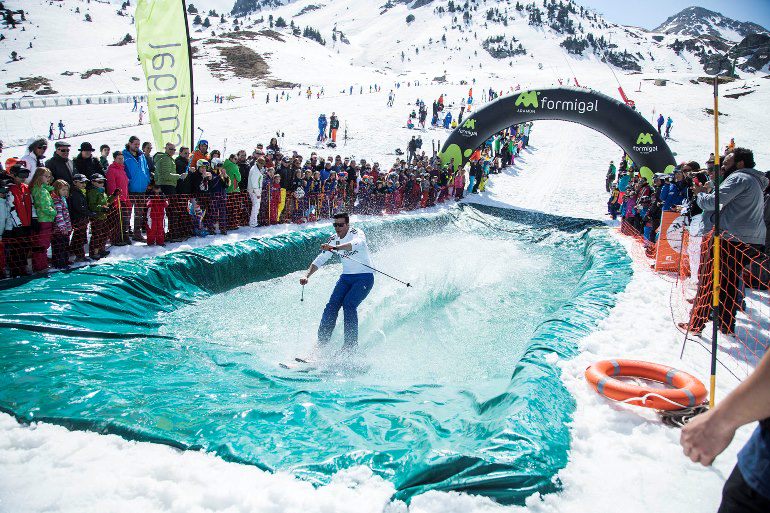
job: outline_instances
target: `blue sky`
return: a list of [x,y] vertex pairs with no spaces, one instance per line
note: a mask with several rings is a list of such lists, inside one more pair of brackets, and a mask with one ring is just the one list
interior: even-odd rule
[[751,21],[770,29],[770,0],[623,0],[576,0],[578,4],[595,9],[603,14],[609,22],[638,26],[647,29],[652,29],[661,24],[665,19],[687,7],[695,5],[719,12],[728,17],[741,21]]

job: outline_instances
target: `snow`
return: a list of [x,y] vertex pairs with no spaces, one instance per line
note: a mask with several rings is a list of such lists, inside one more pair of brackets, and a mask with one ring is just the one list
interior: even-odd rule
[[[565,57],[581,83],[616,97],[617,83],[606,66],[594,57],[566,58],[552,33],[533,29],[519,20],[507,27],[537,58],[495,61],[477,46],[486,36],[503,32],[503,27],[477,25],[478,41],[469,33],[447,32],[449,51],[437,42],[452,18],[432,15],[433,5],[409,11],[401,4],[379,17],[378,2],[328,2],[324,8],[298,17],[296,23],[319,27],[329,42],[332,21],[351,39],[351,45],[321,45],[287,35],[285,44],[267,38],[245,43],[269,55],[272,77],[326,88],[322,99],[299,98],[295,88],[288,102],[265,104],[266,88],[258,83],[255,100],[251,101],[252,80],[231,78],[221,83],[205,69],[206,60],[218,58],[214,49],[206,48],[195,73],[201,101],[195,118],[214,148],[250,148],[281,131],[285,148],[308,154],[316,134],[317,114],[336,112],[351,138],[330,154],[352,155],[388,165],[414,132],[403,127],[417,97],[429,101],[443,92],[455,107],[470,86],[458,82],[475,78],[474,96],[481,104],[481,90],[491,85],[498,89],[547,87],[571,75]],[[0,512],[43,512],[374,511],[405,512],[406,504],[389,502],[394,486],[361,467],[341,472],[329,485],[318,488],[284,473],[273,474],[197,452],[181,452],[161,445],[125,441],[117,436],[79,432],[41,423],[23,427],[5,413],[0,418]],[[582,372],[592,361],[612,357],[640,358],[678,367],[707,381],[710,355],[698,344],[689,342],[680,361],[681,334],[675,329],[669,306],[670,283],[653,274],[643,262],[637,262],[633,279],[607,318],[581,342],[581,354],[561,364],[564,382],[577,401],[569,463],[557,476],[564,486],[562,492],[528,499],[527,510],[543,513],[609,511],[622,505],[624,511],[646,513],[653,511],[715,511],[724,482],[751,427],[744,428],[712,468],[702,468],[682,456],[677,430],[666,428],[644,409],[610,403],[587,387]],[[115,5],[71,0],[50,6],[42,0],[5,0],[6,7],[29,9],[32,23],[41,27],[9,36],[6,52],[18,48],[25,58],[21,63],[5,63],[3,73],[11,81],[23,76],[46,75],[60,93],[79,94],[117,90],[140,93],[144,84],[130,79],[140,75],[133,47],[105,47],[133,30],[129,19],[115,15]],[[621,150],[601,135],[581,125],[552,121],[535,123],[531,145],[513,168],[492,177],[487,192],[470,201],[605,220],[604,172],[610,159],[618,160]],[[646,38],[637,49],[656,55],[641,74],[615,73],[625,91],[649,120],[661,112],[674,118],[671,145],[679,160],[704,162],[713,148],[712,119],[703,109],[713,107],[711,86],[689,82],[700,75],[697,62],[685,60]],[[130,135],[150,138],[150,126],[137,126],[129,105],[88,106],[2,111],[0,135],[6,142],[3,158],[24,153],[19,145],[31,136],[46,132],[49,121],[63,119],[71,132],[107,131],[68,138],[74,146],[84,141],[120,148]],[[770,82],[749,74],[745,80],[721,87],[723,92],[746,85],[756,92],[740,99],[720,99],[722,146],[733,136],[737,143],[754,149],[759,168],[766,168],[770,155],[765,139],[770,120],[767,110],[757,107],[770,104]],[[409,509],[414,512],[519,511],[525,508],[502,508],[488,499],[455,493],[431,492],[414,498]],[[242,228],[228,234],[153,249],[140,244],[114,249],[107,262],[280,233],[298,227],[280,226],[267,229]],[[112,67],[115,72],[88,79],[60,76],[60,72]],[[717,402],[736,386],[736,380],[720,368],[717,381]],[[446,139],[448,131],[428,130],[422,134],[425,150]],[[288,20],[309,2],[297,2],[271,12]],[[94,23],[77,22],[73,7],[90,8]],[[234,101],[216,106],[209,100],[215,93],[239,96]],[[617,27],[613,39],[635,46],[637,41]],[[340,94],[351,83],[364,85],[364,94]],[[446,72],[449,84],[430,84],[430,79]],[[396,107],[385,107],[390,88],[396,91]],[[654,87],[651,78],[669,78],[667,87]],[[394,83],[417,80],[423,85],[395,88]],[[368,84],[378,82],[383,92],[368,94]],[[407,12],[416,14],[416,20],[408,29],[404,21]],[[196,7],[222,11],[209,0]],[[412,61],[400,62],[402,48]],[[33,40],[35,53],[23,49]],[[470,71],[471,61],[484,66]],[[73,59],[73,50],[87,59]],[[632,243],[614,234],[624,246]]]

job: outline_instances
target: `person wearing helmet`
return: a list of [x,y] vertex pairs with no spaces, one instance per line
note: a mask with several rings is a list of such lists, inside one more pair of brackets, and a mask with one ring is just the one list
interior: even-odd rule
[[210,157],[208,154],[208,140],[200,140],[196,149],[193,154],[190,164],[191,168],[197,166],[197,162],[202,159],[206,161],[210,161]]

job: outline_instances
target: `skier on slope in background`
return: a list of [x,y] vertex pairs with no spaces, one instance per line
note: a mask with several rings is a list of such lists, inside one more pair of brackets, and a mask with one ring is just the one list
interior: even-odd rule
[[321,144],[325,141],[326,137],[325,133],[327,128],[328,124],[326,116],[322,112],[318,119],[318,127],[319,133],[317,139],[317,143]]

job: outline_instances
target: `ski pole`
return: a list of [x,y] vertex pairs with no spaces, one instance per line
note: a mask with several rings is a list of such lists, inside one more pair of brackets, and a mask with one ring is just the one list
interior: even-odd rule
[[302,285],[301,296],[301,302],[304,302],[304,291],[305,285]]
[[[409,282],[405,282],[386,273],[368,265],[356,259],[342,253],[338,253],[341,257],[349,259],[374,271],[384,275],[394,280],[407,286],[407,287],[411,287],[411,284]],[[331,251],[336,251],[335,249]]]

